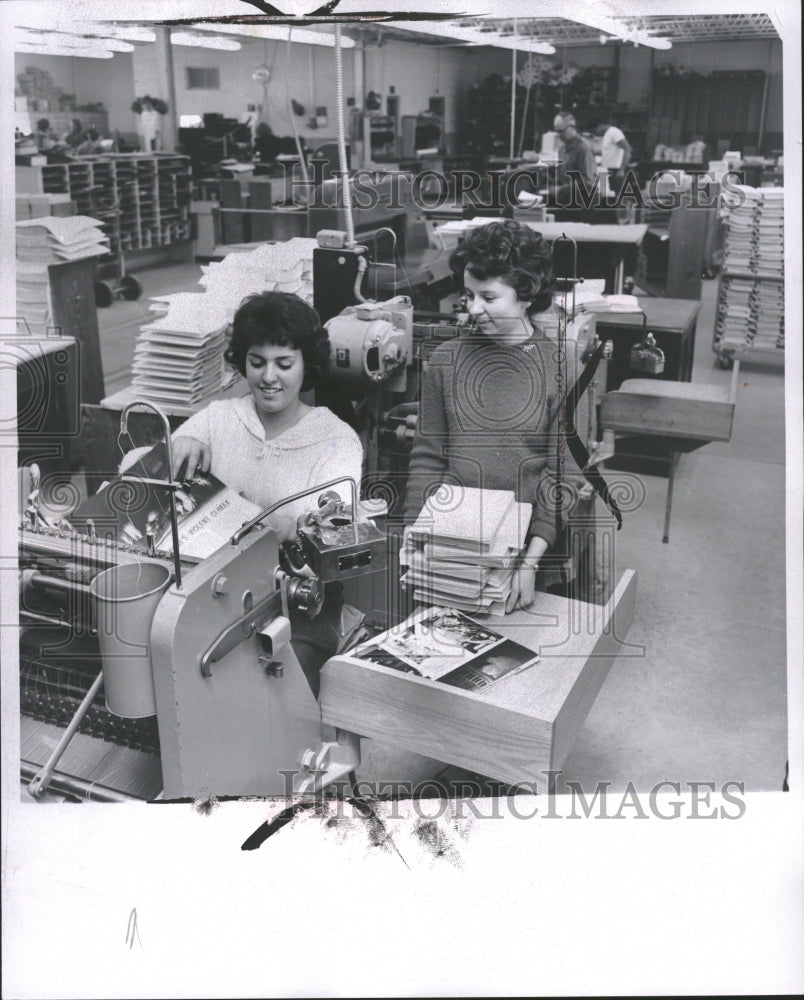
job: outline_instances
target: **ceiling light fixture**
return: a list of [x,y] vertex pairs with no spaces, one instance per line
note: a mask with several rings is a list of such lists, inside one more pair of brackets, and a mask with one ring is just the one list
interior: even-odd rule
[[188,32],[170,32],[171,45],[205,48],[228,51],[237,51],[241,49],[241,43],[232,39],[224,38],[213,35],[195,34]]
[[57,46],[44,43],[15,42],[14,48],[15,52],[26,54],[37,54],[62,56],[76,58],[99,58],[108,59],[113,58],[113,52],[99,48],[81,48]]
[[625,23],[601,14],[591,13],[580,16],[562,11],[560,17],[611,35],[620,40],[657,49],[665,50],[672,48],[672,42],[668,39],[658,37],[651,35],[646,31],[629,28]]
[[[289,34],[293,42],[331,47],[335,45],[334,35],[290,26],[246,24],[236,25],[201,25],[194,26],[200,31],[207,29],[221,34],[225,33],[245,36],[254,40],[263,39],[287,41]],[[355,48],[355,41],[347,36],[341,35],[341,48]]]
[[453,39],[477,46],[489,46],[548,55],[554,54],[556,50],[551,44],[535,40],[525,36],[514,37],[513,35],[504,36],[492,26],[483,27],[481,21],[477,21],[477,27],[455,22],[440,22],[422,21],[415,24],[403,23],[394,24],[394,26],[415,33],[428,34]]
[[85,35],[91,35],[106,38],[114,38],[137,42],[148,42],[152,43],[156,41],[156,33],[150,28],[135,26],[121,26],[99,22],[74,22],[69,25],[71,30],[79,31]]
[[122,40],[110,38],[92,38],[80,35],[57,32],[39,32],[22,29],[16,29],[15,38],[18,42],[39,45],[47,45],[78,50],[84,50],[93,48],[117,52],[132,52],[135,46],[130,43]]

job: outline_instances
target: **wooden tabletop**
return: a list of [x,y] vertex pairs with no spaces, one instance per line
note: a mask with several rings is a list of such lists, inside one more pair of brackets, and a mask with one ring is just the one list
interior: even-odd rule
[[244,380],[238,379],[232,386],[225,390],[221,390],[190,406],[177,403],[148,400],[138,394],[137,387],[133,385],[129,385],[115,393],[101,400],[100,404],[102,408],[118,412],[122,411],[127,405],[137,402],[153,402],[161,408],[167,416],[188,417],[207,406],[210,402],[220,400],[233,399],[247,394]]
[[[694,321],[701,308],[701,302],[697,300],[644,296],[637,299],[647,318],[647,326],[656,330],[671,331],[686,331]],[[643,322],[642,313],[610,312],[600,312],[596,314],[598,326],[641,326]]]
[[[643,240],[648,228],[645,224],[599,225],[575,222],[541,222],[536,221],[524,223],[532,229],[542,234],[546,240],[554,240],[565,235],[579,243],[609,243],[637,245]],[[439,227],[440,232],[460,235],[467,230],[485,225],[491,222],[504,220],[478,217],[473,219],[448,222]]]

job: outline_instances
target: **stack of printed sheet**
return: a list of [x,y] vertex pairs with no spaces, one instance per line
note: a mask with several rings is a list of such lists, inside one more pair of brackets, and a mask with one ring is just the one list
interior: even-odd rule
[[512,577],[525,543],[532,512],[531,504],[517,502],[512,491],[498,491],[443,484],[427,501],[415,523],[406,530],[406,543],[400,555],[400,562],[406,570],[402,578],[403,585],[412,589],[415,600],[422,603],[449,605],[460,610],[502,615],[511,590]]
[[135,350],[133,383],[138,397],[168,403],[196,406],[231,382],[231,374],[223,359],[227,331],[240,304],[249,295],[264,291],[290,292],[312,304],[312,260],[316,239],[294,238],[282,244],[265,244],[252,251],[233,251],[221,261],[202,267],[201,291],[194,293],[172,293],[154,297],[150,309],[161,316],[142,327]]
[[199,282],[209,295],[214,295],[216,301],[228,306],[233,314],[246,296],[260,291],[276,291],[293,293],[311,304],[313,299],[312,270],[313,250],[318,245],[315,239],[295,237],[285,243],[265,244],[251,251],[233,251],[222,260],[202,267],[203,275]]
[[780,188],[755,188],[740,186],[724,200],[728,208],[726,220],[727,233],[716,326],[716,342],[734,342],[757,348],[784,348],[784,191]]
[[102,224],[99,220],[83,215],[69,216],[49,216],[16,222],[16,257],[18,261],[41,265],[76,260],[109,253],[108,239],[100,228]]
[[16,223],[16,284],[17,314],[21,328],[35,336],[44,336],[53,323],[53,314],[47,266],[109,253],[108,240],[100,229],[101,223],[92,217],[79,216],[46,216]]
[[169,308],[163,316],[141,328],[132,367],[134,388],[138,397],[158,402],[193,406],[221,389],[224,368],[223,355],[229,318],[228,311],[214,304],[211,296],[195,293],[186,293],[171,297]]

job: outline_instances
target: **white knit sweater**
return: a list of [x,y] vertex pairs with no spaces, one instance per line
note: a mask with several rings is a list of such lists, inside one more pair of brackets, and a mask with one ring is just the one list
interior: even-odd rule
[[[307,488],[342,477],[353,478],[359,491],[362,461],[362,445],[356,433],[326,407],[314,407],[295,425],[275,438],[266,441],[263,427],[255,408],[251,395],[232,400],[216,401],[191,417],[174,432],[173,437],[191,436],[207,444],[211,452],[211,471],[214,476],[252,502],[263,508]],[[295,538],[296,519],[301,514],[316,507],[317,495],[313,495],[283,507],[268,519],[282,541]],[[342,486],[333,488],[348,502],[350,495],[349,485],[345,481]]]

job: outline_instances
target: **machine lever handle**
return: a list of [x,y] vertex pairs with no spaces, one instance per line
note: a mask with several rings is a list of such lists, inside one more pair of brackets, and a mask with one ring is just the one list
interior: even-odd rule
[[212,677],[212,664],[217,662],[238,645],[255,634],[270,613],[281,610],[281,592],[272,591],[267,594],[236,621],[225,628],[202,655],[200,659],[201,676]]

